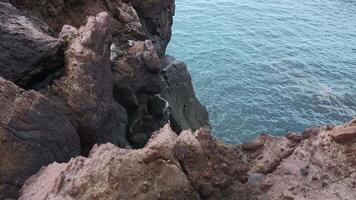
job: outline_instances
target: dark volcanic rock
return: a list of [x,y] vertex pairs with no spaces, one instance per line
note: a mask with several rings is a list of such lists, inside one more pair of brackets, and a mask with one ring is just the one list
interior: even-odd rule
[[169,103],[169,107],[170,113],[172,126],[177,133],[181,132],[183,130],[191,129],[196,130],[202,127],[210,128],[208,113],[206,109],[196,98],[192,84],[190,75],[185,64],[171,56],[165,56],[161,61],[164,67],[162,72],[161,81],[161,89],[160,93],[161,97],[165,99]]
[[63,67],[63,60],[61,47],[62,43],[57,39],[48,35],[48,28],[46,24],[37,18],[18,10],[9,3],[0,2],[0,76],[6,79],[10,80],[23,87],[29,88],[34,84],[41,81],[49,74]]
[[124,108],[113,100],[113,86],[114,82],[110,62],[110,55],[111,35],[110,26],[111,18],[107,13],[103,12],[94,17],[89,17],[86,26],[79,29],[77,37],[72,40],[68,49],[65,53],[65,58],[66,62],[64,76],[53,85],[53,93],[64,99],[70,108],[78,125],[77,129],[81,139],[84,154],[96,143],[110,142],[124,147],[129,145],[125,138],[125,128],[127,121],[126,112]]
[[75,128],[67,116],[68,108],[53,102],[37,92],[31,91],[24,91],[11,82],[7,81],[0,77],[0,106],[1,110],[0,117],[0,199],[9,198],[16,198],[18,190],[26,179],[38,171],[41,167],[54,161],[63,162],[67,161],[72,157],[80,154],[80,143]]
[[130,40],[128,46],[123,53],[116,58],[112,60],[112,68],[115,74],[115,82],[114,95],[116,100],[125,107],[128,112],[129,122],[127,135],[130,142],[136,147],[142,147],[150,137],[153,131],[157,130],[165,124],[167,123],[168,119],[167,113],[162,110],[157,109],[156,105],[160,103],[161,99],[156,97],[160,90],[160,71],[161,65],[157,54],[151,41],[150,40],[142,41],[134,41]]
[[149,39],[153,41],[158,52],[160,56],[165,55],[166,48],[170,40],[172,32],[171,27],[173,23],[173,17],[175,13],[175,0],[149,0],[151,1],[143,0],[125,0],[126,2],[130,2],[134,7],[136,9],[141,20],[142,25],[146,34]]

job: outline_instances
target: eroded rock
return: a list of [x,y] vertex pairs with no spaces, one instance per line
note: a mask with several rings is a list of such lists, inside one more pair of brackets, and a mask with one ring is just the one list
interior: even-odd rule
[[0,76],[4,78],[12,81],[24,88],[32,88],[33,85],[44,80],[47,75],[56,71],[63,67],[63,57],[62,42],[59,40],[49,35],[49,27],[41,20],[17,9],[10,4],[5,2],[0,2]]
[[153,139],[147,144],[145,148],[138,150],[132,150],[122,149],[110,144],[105,144],[100,146],[96,146],[92,149],[88,158],[79,157],[71,160],[68,164],[59,164],[55,163],[43,169],[39,173],[28,180],[22,190],[22,195],[19,199],[28,200],[73,199],[171,199],[199,199],[198,195],[194,190],[186,176],[179,165],[173,154],[172,147],[177,139],[177,135],[167,126],[154,134]]
[[163,67],[161,79],[161,87],[160,94],[162,98],[166,99],[170,107],[170,119],[174,130],[179,133],[183,130],[191,129],[196,130],[202,127],[210,128],[209,121],[208,113],[206,109],[196,98],[192,84],[190,75],[185,64],[171,56],[167,56],[161,59]]
[[2,110],[0,114],[0,199],[13,198],[17,198],[17,192],[27,178],[37,172],[43,166],[55,161],[62,162],[67,162],[70,158],[80,154],[80,142],[75,127],[68,116],[69,110],[65,106],[52,101],[40,94],[34,91],[26,91],[21,89],[11,82],[7,81],[0,77],[0,106]]
[[65,58],[66,62],[64,75],[52,86],[52,92],[56,95],[63,99],[70,108],[78,125],[77,129],[81,139],[84,154],[88,150],[96,143],[103,143],[110,142],[124,147],[129,145],[125,137],[125,127],[127,123],[127,115],[125,109],[113,100],[113,89],[114,79],[110,63],[110,55],[111,35],[110,26],[111,18],[107,13],[103,12],[94,17],[89,17],[86,25],[78,30],[77,37],[71,41],[68,49],[65,53]]

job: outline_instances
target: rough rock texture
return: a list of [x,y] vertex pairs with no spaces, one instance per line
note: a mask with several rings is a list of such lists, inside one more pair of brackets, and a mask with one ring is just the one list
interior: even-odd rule
[[37,92],[31,91],[26,91],[21,89],[11,82],[7,81],[0,77],[0,105],[1,109],[0,118],[0,199],[7,197],[17,197],[17,191],[28,177],[36,172],[43,166],[54,161],[63,162],[67,161],[72,157],[80,154],[80,142],[74,126],[71,121],[67,116],[68,108],[52,101]]
[[0,2],[0,56],[1,60],[0,65],[0,76],[6,79],[10,80],[23,87],[29,87],[33,84],[40,81],[48,74],[53,72],[63,66],[63,58],[61,49],[62,43],[61,41],[49,35],[48,34],[48,26],[39,19],[18,10],[9,3],[4,2]]
[[174,130],[178,133],[184,130],[191,129],[196,130],[202,127],[210,128],[208,114],[206,109],[196,98],[192,84],[190,75],[185,64],[171,56],[166,56],[161,59],[163,67],[161,79],[161,87],[160,94],[162,98],[166,99],[169,105],[170,115],[170,119]]
[[[174,14],[174,1],[152,0],[148,1],[126,0],[16,0],[0,0],[0,76],[8,80],[22,94],[32,94],[44,105],[36,114],[24,115],[27,121],[20,121],[18,126],[31,132],[40,131],[40,135],[32,136],[33,140],[26,140],[25,147],[14,150],[17,145],[18,140],[6,140],[9,147],[3,148],[1,154],[8,156],[13,152],[20,152],[22,157],[26,150],[29,158],[15,164],[5,159],[0,162],[0,174],[5,176],[4,181],[10,189],[1,186],[1,198],[16,198],[16,188],[21,187],[23,180],[37,171],[40,167],[55,161],[62,162],[78,154],[87,155],[94,144],[99,144],[109,142],[122,147],[135,148],[143,147],[154,132],[170,121],[175,107],[170,108],[168,101],[161,96],[162,70],[160,58],[165,56],[165,50],[171,35],[172,18]],[[12,93],[9,86],[2,91],[1,109],[6,110],[3,114],[7,115],[8,106],[14,104],[14,110],[22,109],[21,105],[7,100],[5,94]],[[205,125],[207,114],[206,111],[200,126],[195,121],[189,124],[187,116],[178,118],[177,124],[184,124],[185,128],[197,129]],[[188,87],[185,92],[190,95],[194,93],[189,79],[183,78],[183,85]],[[76,150],[61,149],[67,145]],[[15,178],[16,184],[9,180],[10,175]],[[72,142],[66,141],[71,133]],[[28,105],[38,101],[30,99]],[[16,121],[18,115],[14,115],[11,119]],[[44,155],[35,158],[33,154]],[[68,121],[68,125],[59,120]],[[175,99],[172,93],[169,98]],[[48,139],[53,137],[56,141]],[[36,90],[29,92],[24,90]],[[194,110],[200,112],[200,108]],[[192,117],[196,113],[190,113]],[[6,126],[6,122],[0,121]]]
[[165,55],[166,48],[170,40],[172,32],[171,27],[173,23],[173,17],[175,13],[175,0],[149,0],[151,1],[143,0],[125,0],[126,2],[130,2],[135,8],[138,12],[140,18],[145,32],[149,39],[153,41],[158,52],[161,56]]
[[[183,131],[178,137],[167,125],[158,132],[154,133],[145,148],[138,150],[126,150],[110,145],[104,145],[94,148],[89,158],[78,157],[67,164],[53,164],[43,169],[36,175],[28,179],[22,190],[21,199],[71,199],[90,199],[94,198],[105,199],[198,199],[281,200],[288,199],[305,200],[324,199],[337,200],[341,199],[352,200],[356,198],[355,190],[356,186],[356,142],[352,140],[341,144],[333,141],[332,136],[336,130],[343,132],[353,125],[354,121],[344,125],[343,131],[329,126],[308,129],[301,135],[302,139],[298,141],[294,139],[297,135],[285,137],[275,137],[268,135],[262,135],[258,138],[243,145],[227,145],[216,139],[204,128],[200,129],[194,133],[190,131]],[[176,170],[166,173],[171,166]]]
[[135,199],[198,199],[198,195],[194,190],[174,155],[172,147],[177,139],[177,135],[166,125],[160,132],[155,134],[154,138],[143,149],[135,150],[120,149],[112,144],[106,144],[99,146],[95,146],[92,150],[88,158],[78,157],[72,160],[67,164],[61,164],[55,163],[43,169],[36,175],[30,178],[23,189],[21,199],[25,200],[64,199]]
[[[88,158],[79,157],[66,164],[53,164],[45,168],[29,179],[23,188],[21,199],[63,199],[67,197],[71,199],[90,199],[94,198],[105,199],[239,199],[252,199],[263,195],[262,191],[254,189],[255,185],[260,183],[264,176],[264,172],[273,170],[276,166],[270,163],[278,163],[293,151],[295,143],[285,138],[278,138],[265,135],[260,138],[266,146],[262,147],[258,152],[247,152],[240,146],[227,145],[217,140],[204,128],[200,129],[194,133],[190,131],[184,131],[178,137],[167,125],[158,132],[154,133],[145,148],[138,150],[130,150],[120,149],[112,145],[104,145],[94,148]],[[261,158],[256,160],[257,155]]]
[[271,185],[266,195],[271,199],[294,199],[298,200],[307,199],[319,200],[332,199],[338,200],[339,199],[349,200],[356,199],[356,141],[351,139],[347,142],[341,144],[333,141],[334,135],[341,135],[350,130],[354,125],[355,120],[341,126],[321,128],[319,133],[313,135],[308,139],[302,141],[296,148],[293,154],[284,160],[273,173],[268,174],[264,183]]
[[89,151],[92,146],[96,143],[103,143],[110,142],[124,147],[129,145],[125,138],[125,126],[127,122],[126,112],[124,108],[113,100],[113,74],[111,70],[110,59],[110,51],[111,39],[110,24],[111,18],[107,13],[103,12],[94,17],[89,17],[86,25],[78,30],[76,37],[71,41],[67,51],[65,53],[65,58],[66,62],[63,76],[52,86],[53,93],[58,96],[64,99],[64,100],[70,108],[78,125],[77,129],[81,140],[84,151]]

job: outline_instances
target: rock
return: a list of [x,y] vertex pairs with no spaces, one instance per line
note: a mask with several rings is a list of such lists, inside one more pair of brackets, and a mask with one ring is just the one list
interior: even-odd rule
[[111,70],[110,59],[110,47],[111,41],[110,22],[111,18],[107,13],[103,12],[94,17],[89,17],[86,25],[78,30],[77,37],[72,40],[68,49],[65,53],[65,58],[66,62],[64,75],[53,85],[51,91],[64,100],[71,110],[78,125],[77,129],[81,140],[83,154],[87,153],[94,144],[110,142],[124,147],[129,145],[125,137],[125,127],[127,123],[127,115],[125,109],[120,105],[114,101],[113,94],[114,76]]
[[143,0],[125,0],[125,2],[131,3],[137,11],[143,26],[144,31],[149,39],[153,41],[160,57],[165,55],[166,48],[170,40],[172,32],[171,27],[173,23],[173,17],[175,13],[175,0],[153,0],[149,1]]
[[[297,145],[291,155],[283,159],[275,170],[267,175],[265,181],[273,181],[274,183],[266,192],[268,199],[278,199],[281,194],[291,186],[293,186],[294,199],[313,199],[317,200],[330,199],[337,199],[341,196],[345,199],[355,199],[356,197],[351,184],[354,180],[355,172],[354,167],[356,163],[352,160],[356,158],[356,143],[350,143],[347,145],[335,143],[329,135],[335,131],[344,130],[339,128],[345,127],[345,125],[336,127],[331,131],[324,127],[309,129],[314,131],[308,131],[311,133],[309,138],[304,140]],[[347,127],[352,124],[352,121],[346,124]],[[290,172],[290,175],[285,174],[286,170]],[[334,196],[337,192],[340,196]],[[312,178],[314,177],[321,177],[319,178]]]
[[9,3],[4,2],[0,2],[0,61],[0,76],[4,78],[12,81],[24,88],[32,88],[33,85],[42,81],[45,79],[47,75],[56,71],[63,67],[62,46],[62,42],[48,34],[48,26],[43,21],[24,12],[18,10]]
[[195,95],[193,87],[191,81],[191,77],[187,69],[186,65],[182,62],[177,60],[173,57],[167,56],[162,58],[161,62],[164,67],[162,72],[161,81],[161,85],[160,96],[166,100],[169,104],[170,116],[170,120],[175,131],[178,133],[184,130],[190,129],[195,130],[199,129],[201,127],[210,128],[209,121],[208,113],[206,109],[198,100]]
[[253,139],[255,140],[250,140],[242,144],[242,147],[246,150],[250,151],[255,150],[259,148],[264,146],[264,141],[263,141],[259,139]]
[[113,92],[116,101],[123,105],[127,111],[129,120],[128,125],[128,138],[131,144],[135,147],[143,147],[153,132],[161,127],[168,122],[168,119],[166,111],[157,109],[157,105],[165,104],[163,99],[157,96],[160,90],[160,70],[161,66],[157,54],[151,41],[136,41],[130,40],[130,45],[121,48],[121,55],[112,60],[112,66],[115,76],[115,84]]
[[310,128],[307,128],[303,131],[302,136],[303,139],[307,139],[318,134],[321,130],[321,128],[319,127],[314,127]]
[[[43,169],[36,175],[27,180],[26,184],[22,189],[20,200],[79,199],[143,199],[157,199],[157,194],[162,199],[200,199],[173,155],[172,146],[177,138],[176,134],[167,126],[154,134],[154,139],[149,142],[145,148],[138,150],[131,150],[121,149],[111,144],[106,144],[94,147],[91,152],[88,158],[78,157],[72,160],[67,164],[61,164],[55,163]],[[163,158],[154,160],[148,163],[142,162],[148,152],[156,149],[161,149],[157,152]],[[170,163],[166,158],[174,159]]]
[[61,32],[59,34],[59,38],[60,38],[65,41],[69,43],[70,41],[76,37],[78,31],[75,27],[68,25],[64,25]]
[[[61,199],[65,196],[71,199],[80,199],[101,198],[105,194],[107,199],[156,199],[158,194],[163,199],[178,199],[182,198],[195,199],[201,198],[206,199],[279,199],[283,197],[298,199],[336,199],[343,195],[347,200],[356,198],[354,191],[356,174],[354,169],[356,146],[352,143],[348,145],[341,145],[330,140],[329,131],[322,129],[317,135],[296,143],[284,137],[275,137],[267,135],[261,135],[258,139],[264,141],[264,146],[252,151],[243,151],[241,145],[226,145],[212,136],[207,129],[202,128],[195,132],[183,131],[178,137],[168,125],[154,133],[145,147],[138,150],[127,150],[108,145],[95,146],[91,152],[89,158],[76,158],[69,163],[59,166],[55,164],[51,165],[30,178],[22,189],[22,195],[20,199],[42,199],[47,195],[48,199]],[[330,143],[328,152],[319,143]],[[257,159],[253,154],[258,154]],[[170,170],[171,166],[176,170]],[[316,179],[311,177],[321,177]],[[339,196],[335,197],[336,192]]]
[[303,140],[305,136],[303,137],[302,135],[295,133],[291,132],[287,134],[286,137],[287,138],[292,141],[294,142],[298,142],[297,143]]
[[352,141],[355,139],[356,139],[356,126],[354,121],[352,121],[344,125],[335,126],[332,130],[330,134],[334,141],[341,143]]
[[300,174],[303,176],[308,176],[309,175],[308,168],[309,170],[309,166],[307,166],[300,169]]
[[0,199],[13,198],[17,198],[17,192],[27,178],[37,172],[43,166],[55,161],[62,162],[67,162],[70,158],[80,154],[80,142],[76,131],[70,118],[67,116],[69,111],[66,107],[53,101],[34,91],[26,91],[21,89],[11,82],[7,81],[0,77],[0,108],[2,109],[0,115]]

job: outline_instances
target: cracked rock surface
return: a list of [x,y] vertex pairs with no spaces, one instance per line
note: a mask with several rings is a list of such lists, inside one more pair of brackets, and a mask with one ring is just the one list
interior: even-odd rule
[[[0,147],[1,151],[0,172],[0,199],[18,197],[18,192],[25,179],[37,172],[40,168],[54,162],[67,162],[70,158],[80,155],[87,156],[94,144],[108,143],[125,148],[142,148],[150,138],[153,132],[160,129],[172,119],[176,119],[178,124],[186,124],[185,128],[197,129],[206,125],[208,113],[195,97],[191,113],[184,113],[184,117],[177,117],[174,99],[184,98],[184,96],[171,94],[169,100],[161,96],[162,70],[161,58],[165,56],[165,50],[170,39],[172,22],[175,7],[173,0],[157,0],[147,1],[125,0],[0,0],[0,92],[2,115],[0,119]],[[172,84],[184,84],[183,92],[190,95],[194,94],[190,79],[176,79]],[[201,109],[205,110],[204,115],[196,115]],[[185,120],[196,120],[189,123]],[[200,108],[194,109],[194,104]]]
[[[43,169],[37,174],[28,179],[22,190],[22,195],[20,199],[91,199],[95,198],[104,199],[226,199],[267,200],[294,199],[298,200],[327,199],[335,200],[342,199],[352,200],[356,198],[355,190],[356,184],[355,168],[356,140],[351,140],[341,144],[333,141],[332,136],[337,129],[330,127],[318,127],[311,129],[306,129],[303,135],[310,135],[299,141],[295,141],[286,137],[275,137],[268,135],[262,135],[257,139],[261,145],[246,149],[246,145],[227,145],[213,137],[208,130],[203,128],[193,133],[189,131],[183,131],[178,137],[167,124],[161,130],[154,133],[148,143],[143,149],[137,150],[122,149],[110,144],[106,144],[94,147],[88,158],[78,157],[65,164],[54,163]],[[347,130],[354,125],[354,120],[342,126],[342,131]]]

